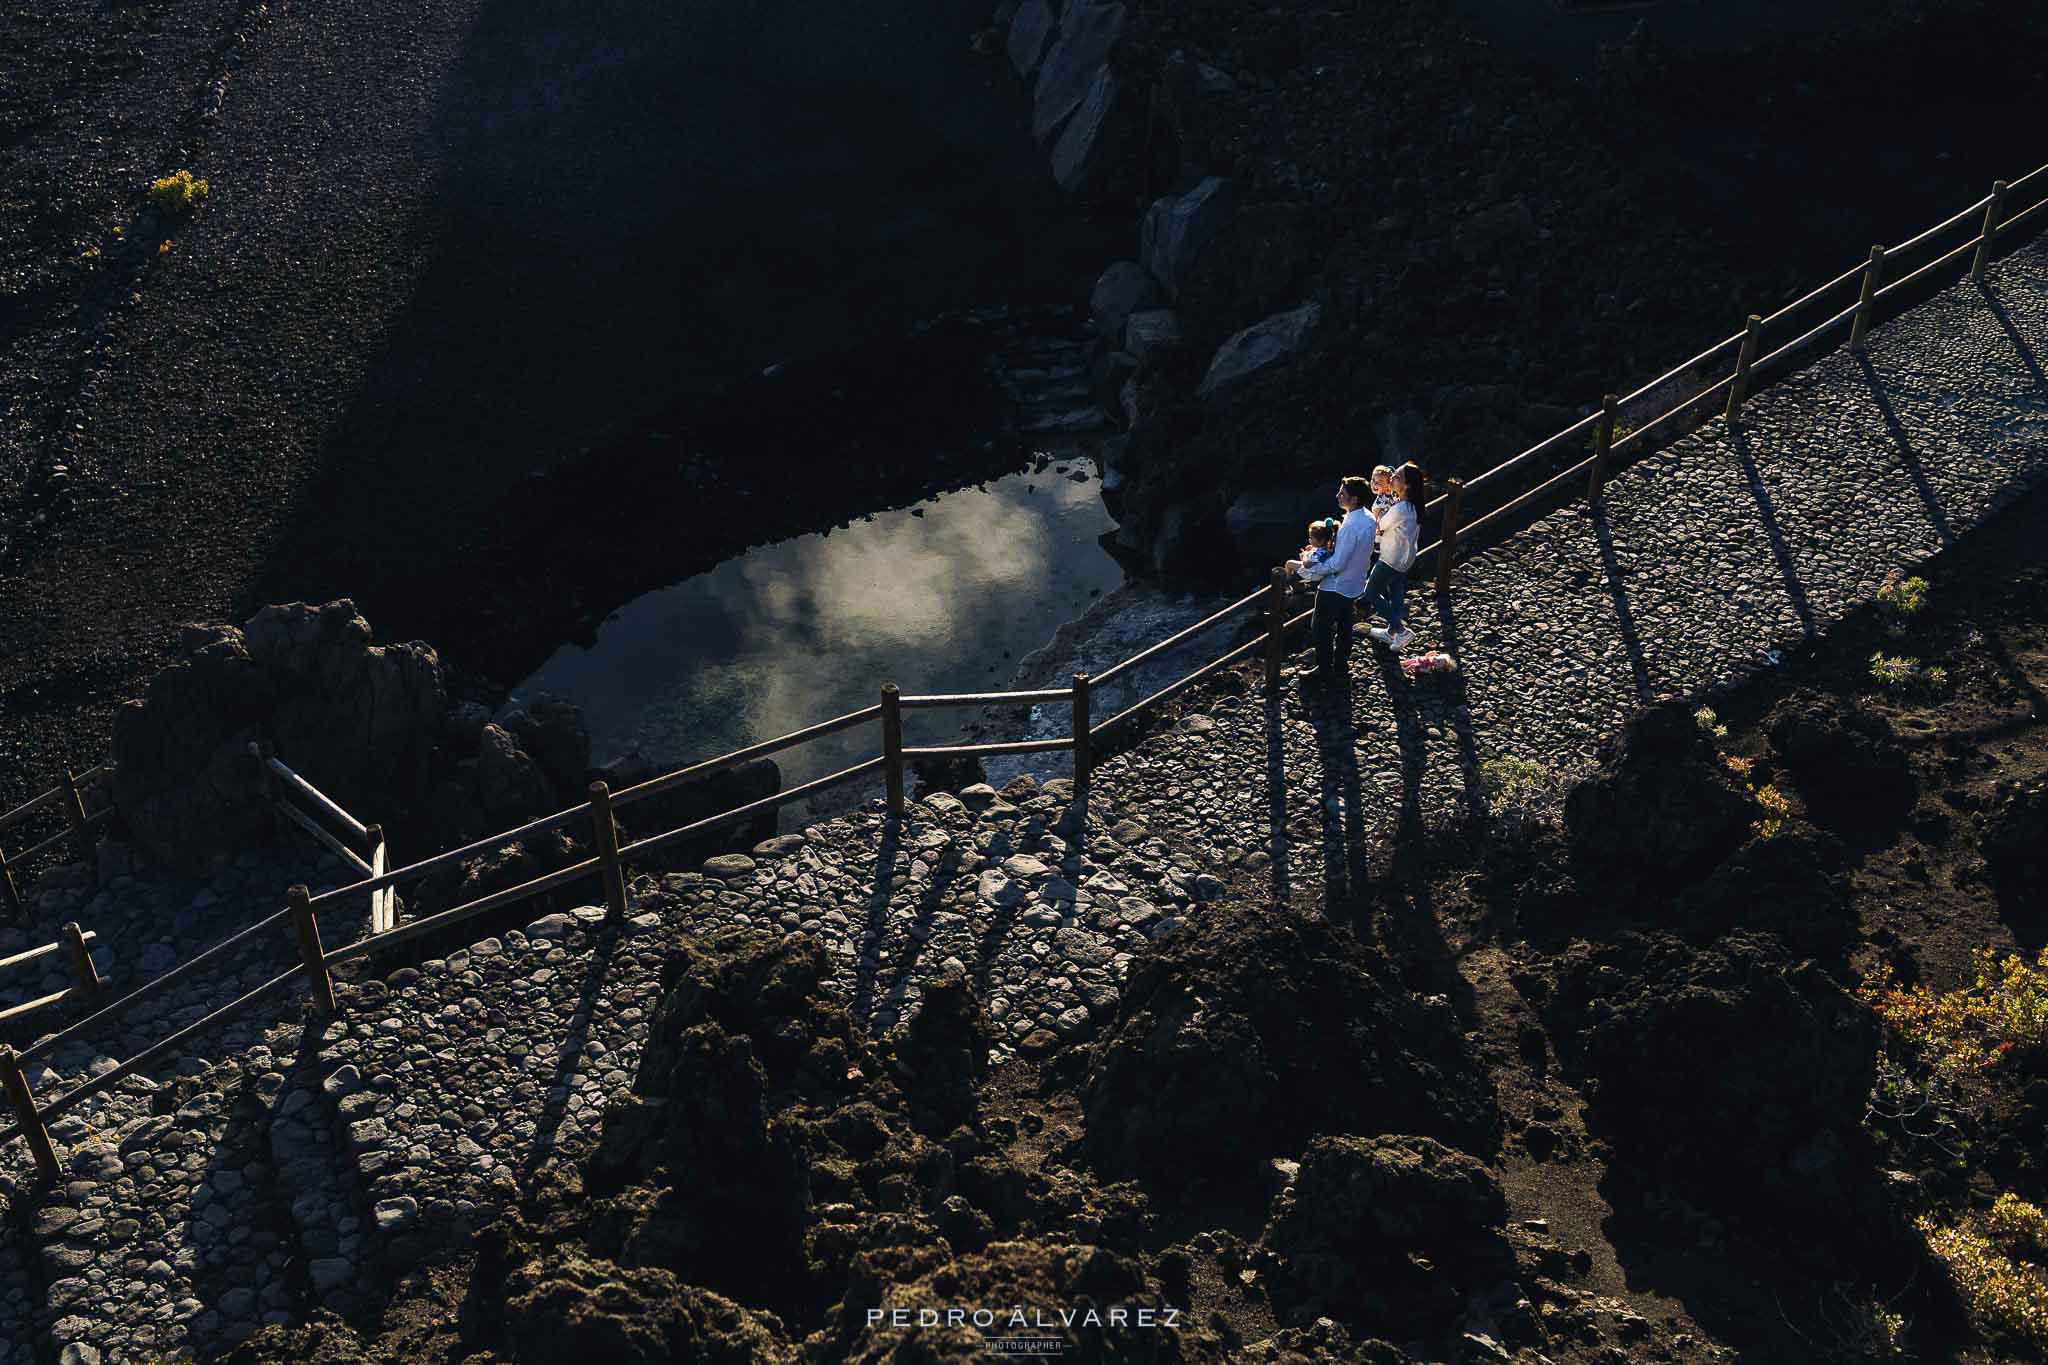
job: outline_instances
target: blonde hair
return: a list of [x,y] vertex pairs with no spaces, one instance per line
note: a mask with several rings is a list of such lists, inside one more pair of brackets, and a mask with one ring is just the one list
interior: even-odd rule
[[1335,529],[1328,519],[1318,519],[1310,522],[1307,528],[1307,536],[1311,544],[1322,545],[1332,542]]
[[1395,472],[1394,467],[1386,464],[1381,464],[1374,467],[1371,477],[1376,480],[1390,480]]

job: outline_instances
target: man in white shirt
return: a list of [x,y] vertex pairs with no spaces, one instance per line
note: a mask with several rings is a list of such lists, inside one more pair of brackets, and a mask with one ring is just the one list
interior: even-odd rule
[[1369,478],[1349,475],[1340,482],[1335,499],[1345,514],[1337,532],[1333,554],[1319,565],[1290,559],[1284,568],[1318,587],[1311,626],[1317,664],[1299,675],[1304,687],[1325,688],[1347,684],[1354,602],[1363,593],[1376,531],[1375,519],[1366,507],[1372,495]]

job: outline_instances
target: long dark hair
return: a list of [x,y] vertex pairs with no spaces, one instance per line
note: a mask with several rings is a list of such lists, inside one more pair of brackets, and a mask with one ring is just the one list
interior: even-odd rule
[[1428,476],[1421,466],[1411,461],[1402,465],[1396,474],[1404,480],[1404,498],[1414,506],[1418,519],[1424,511],[1428,500]]

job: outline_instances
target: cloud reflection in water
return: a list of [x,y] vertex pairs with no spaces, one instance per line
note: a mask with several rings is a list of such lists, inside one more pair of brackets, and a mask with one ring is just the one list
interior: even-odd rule
[[[881,683],[894,680],[907,692],[985,690],[1004,686],[1019,660],[1121,580],[1121,572],[1096,541],[1111,525],[1094,480],[1078,481],[1048,469],[945,495],[919,509],[885,513],[842,530],[761,547],[696,577],[638,598],[605,622],[592,649],[565,646],[517,690],[521,697],[548,690],[582,705],[598,763],[635,749],[665,766],[690,762],[872,704]],[[864,760],[880,750],[877,728],[866,725],[777,756],[788,785]],[[906,742],[940,744],[957,735],[966,712],[907,712]]]

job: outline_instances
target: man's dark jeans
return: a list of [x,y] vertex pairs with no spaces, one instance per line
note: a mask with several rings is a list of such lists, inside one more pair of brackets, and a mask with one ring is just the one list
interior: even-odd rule
[[1325,685],[1347,681],[1348,661],[1352,643],[1353,601],[1336,591],[1320,590],[1316,592],[1311,626],[1318,680]]

